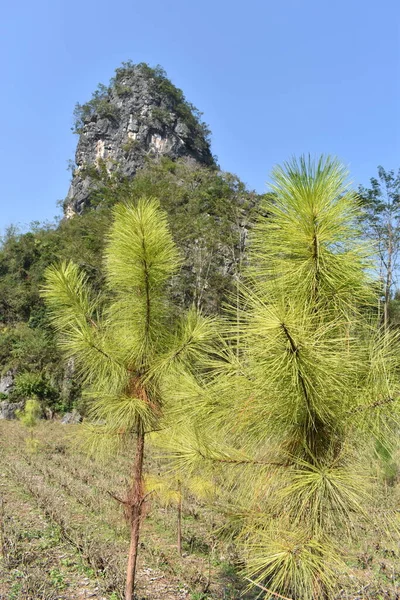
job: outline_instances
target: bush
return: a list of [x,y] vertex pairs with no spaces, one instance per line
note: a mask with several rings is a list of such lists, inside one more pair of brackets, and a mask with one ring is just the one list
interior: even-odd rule
[[74,110],[74,125],[72,129],[74,133],[78,134],[82,133],[83,128],[96,114],[101,118],[108,118],[114,120],[118,118],[119,108],[110,102],[110,98],[111,88],[99,83],[98,87],[93,94],[91,100],[84,104],[77,103]]
[[12,395],[13,399],[22,399],[32,397],[37,397],[41,403],[49,404],[53,404],[58,397],[58,393],[47,379],[43,375],[39,373],[24,372],[16,375]]

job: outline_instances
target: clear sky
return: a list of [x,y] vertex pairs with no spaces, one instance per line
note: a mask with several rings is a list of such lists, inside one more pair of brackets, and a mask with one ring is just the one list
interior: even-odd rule
[[192,0],[4,0],[0,23],[1,88],[0,101],[0,161],[1,169],[0,232],[12,222],[25,227],[30,221],[50,219],[59,212],[55,202],[65,197],[69,183],[67,161],[73,158],[77,139],[71,132],[74,103],[87,101],[99,82],[107,83],[116,67],[124,60],[162,65],[173,82],[184,91],[187,98],[201,110],[212,131],[212,150],[218,157],[222,169],[236,173],[252,188],[263,191],[271,169],[275,164],[300,153],[327,153],[339,156],[349,167],[355,184],[368,182],[380,163],[387,169],[400,167],[400,32],[400,3],[396,0],[205,0],[196,2]]

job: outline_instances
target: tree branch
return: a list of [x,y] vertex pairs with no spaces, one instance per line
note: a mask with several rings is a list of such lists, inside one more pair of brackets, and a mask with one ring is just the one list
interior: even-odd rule
[[378,408],[397,401],[395,398],[390,397],[385,399],[376,401],[371,404],[363,406],[359,406],[357,407],[353,410],[347,412],[347,414],[352,414],[364,411],[366,410]]
[[[290,344],[291,350],[293,354],[298,355],[299,352],[299,348],[292,337],[285,324],[286,323],[281,323],[281,327],[283,330]],[[307,389],[304,378],[299,368],[298,370],[298,375],[300,383],[304,396],[306,402],[307,408],[311,416],[310,406],[310,402]]]
[[229,464],[240,465],[244,464],[261,465],[267,465],[272,466],[285,467],[286,465],[282,463],[278,463],[276,462],[259,460],[245,459],[218,458],[208,456],[199,450],[198,449],[198,453],[204,460],[208,460],[213,462],[217,462]]

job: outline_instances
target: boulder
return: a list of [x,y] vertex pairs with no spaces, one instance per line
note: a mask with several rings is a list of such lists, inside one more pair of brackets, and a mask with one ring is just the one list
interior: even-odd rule
[[12,389],[14,381],[14,374],[12,371],[8,371],[8,372],[1,376],[0,379],[0,393],[7,394],[8,394],[11,389]]
[[82,421],[82,417],[78,411],[74,410],[71,412],[69,412],[65,414],[62,418],[61,423],[64,424],[76,424],[81,422]]
[[0,402],[0,419],[12,420],[16,418],[16,412],[23,409],[24,405],[24,401],[14,403],[6,401]]

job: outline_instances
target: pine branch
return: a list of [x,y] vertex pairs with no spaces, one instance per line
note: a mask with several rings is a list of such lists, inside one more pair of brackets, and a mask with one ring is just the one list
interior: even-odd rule
[[174,360],[189,346],[193,340],[193,336],[191,335],[186,341],[179,349],[175,351],[170,360],[171,362]]
[[374,409],[383,406],[390,404],[397,401],[397,399],[389,397],[383,400],[379,400],[374,402],[374,403],[364,406],[359,406],[357,407],[353,410],[348,412],[347,414],[352,414],[365,411],[366,410]]
[[286,467],[287,465],[280,463],[276,462],[259,460],[245,459],[218,458],[212,457],[205,454],[200,450],[198,450],[198,453],[204,460],[208,460],[214,462],[231,464],[238,465],[246,464],[255,465],[264,465],[282,467]]
[[[310,400],[304,378],[302,374],[300,369],[297,370],[300,383],[302,389],[306,404],[310,417],[312,417],[311,410],[311,405]],[[299,346],[295,342],[285,324],[286,323],[281,323],[281,327],[283,330],[290,344],[291,350],[293,354],[299,356]]]
[[[114,364],[121,367],[126,368],[124,364],[119,362],[116,360],[110,355],[100,348],[94,344],[89,342],[88,346],[95,350],[104,357]],[[128,368],[127,371],[129,371]]]

